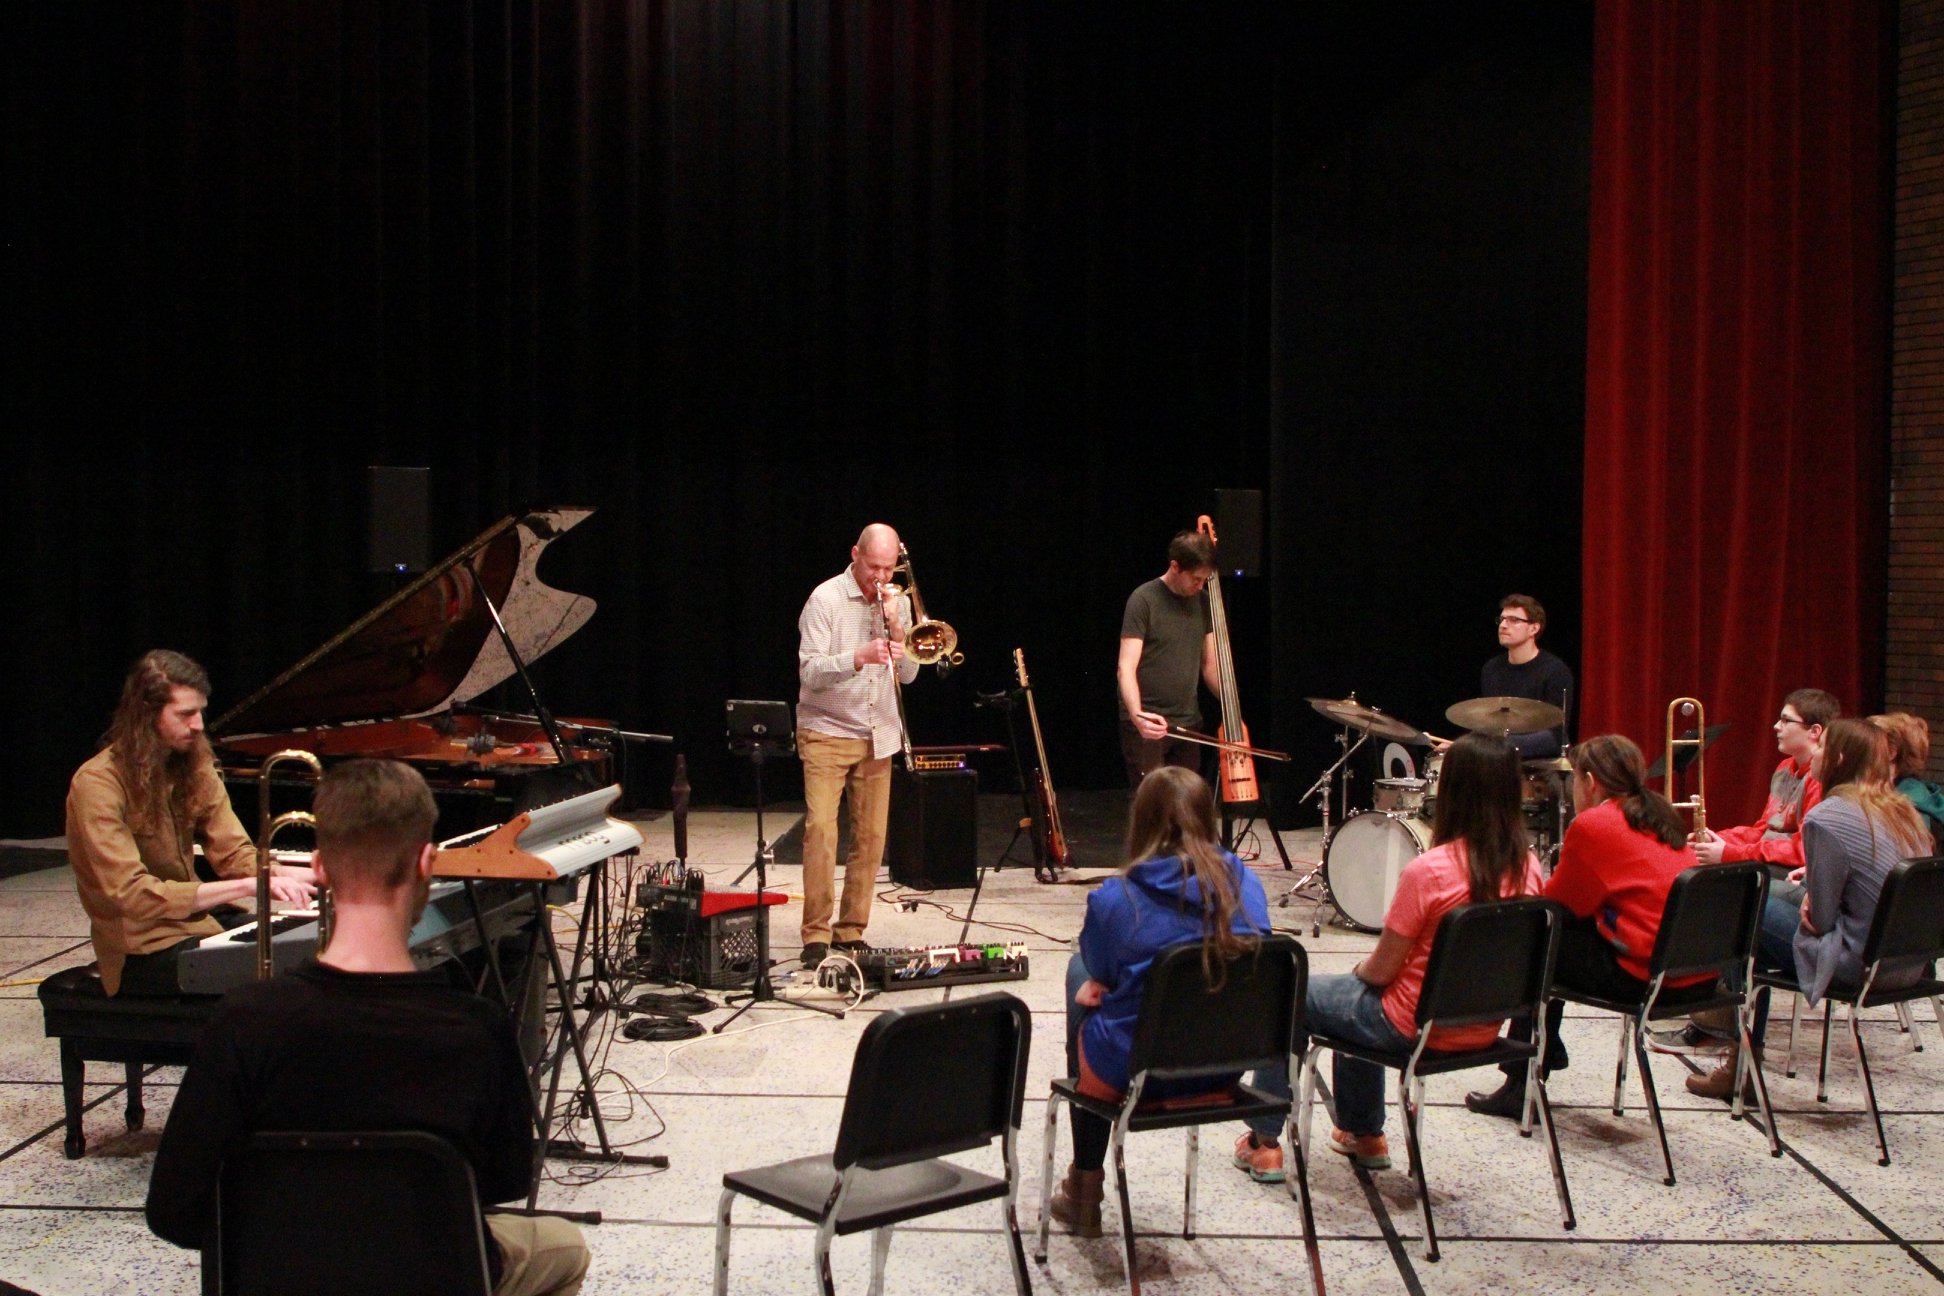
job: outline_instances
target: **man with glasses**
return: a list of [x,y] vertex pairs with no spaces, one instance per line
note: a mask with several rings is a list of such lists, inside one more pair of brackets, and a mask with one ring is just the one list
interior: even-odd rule
[[[1546,622],[1544,609],[1536,599],[1522,594],[1511,594],[1501,600],[1497,628],[1498,643],[1506,649],[1504,656],[1490,658],[1481,669],[1481,696],[1521,698],[1545,702],[1568,714],[1573,690],[1573,674],[1561,658],[1539,647],[1538,640]],[[1510,736],[1509,741],[1526,761],[1560,756],[1568,737],[1564,723],[1559,728],[1536,733]]]
[[[1696,857],[1702,864],[1761,861],[1771,875],[1770,894],[1800,905],[1803,887],[1790,876],[1805,865],[1799,829],[1805,816],[1822,798],[1822,788],[1810,772],[1812,757],[1827,724],[1841,715],[1839,701],[1827,691],[1807,687],[1787,694],[1773,727],[1781,760],[1771,776],[1768,798],[1758,822],[1717,832],[1711,828],[1692,840]],[[1700,1015],[1682,1032],[1654,1032],[1651,1043],[1662,1052],[1689,1052],[1725,1049],[1735,1030],[1730,1009]],[[1704,1096],[1726,1096],[1726,1090],[1709,1075],[1689,1077],[1689,1089]]]

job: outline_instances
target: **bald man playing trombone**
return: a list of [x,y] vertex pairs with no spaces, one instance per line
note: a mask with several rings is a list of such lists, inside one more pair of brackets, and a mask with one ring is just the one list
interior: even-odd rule
[[[911,620],[905,597],[890,590],[901,547],[897,532],[887,524],[873,523],[861,531],[845,569],[814,588],[799,616],[799,694],[796,738],[805,787],[804,867],[803,967],[817,967],[833,945],[848,952],[864,949],[877,872],[883,856],[890,796],[890,758],[904,742],[897,688],[915,680],[920,664],[906,654],[904,640]],[[833,926],[837,817],[842,799],[850,801],[851,851],[846,863],[841,909]]]

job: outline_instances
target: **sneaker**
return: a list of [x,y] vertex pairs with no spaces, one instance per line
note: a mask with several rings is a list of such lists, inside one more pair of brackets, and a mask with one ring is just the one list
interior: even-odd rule
[[1716,1055],[1734,1048],[1734,1041],[1720,1037],[1690,1021],[1678,1030],[1647,1031],[1647,1046],[1651,1051],[1674,1055]]
[[1258,1145],[1254,1133],[1245,1133],[1236,1143],[1233,1162],[1236,1167],[1247,1172],[1253,1181],[1260,1183],[1281,1183],[1285,1178],[1283,1153],[1278,1142],[1271,1142],[1266,1145]]
[[1355,1135],[1341,1129],[1332,1129],[1330,1145],[1333,1150],[1352,1159],[1358,1166],[1367,1170],[1383,1170],[1391,1168],[1392,1163],[1388,1150],[1387,1138],[1383,1134]]
[[1522,1119],[1526,1101],[1525,1084],[1522,1078],[1506,1078],[1499,1088],[1488,1093],[1474,1092],[1466,1094],[1464,1105],[1471,1112],[1515,1120]]
[[872,947],[869,942],[861,939],[850,940],[840,939],[832,942],[832,948],[843,953],[854,955],[868,950]]
[[829,945],[824,942],[810,942],[803,947],[800,962],[801,966],[807,969],[813,969],[819,966],[829,954]]

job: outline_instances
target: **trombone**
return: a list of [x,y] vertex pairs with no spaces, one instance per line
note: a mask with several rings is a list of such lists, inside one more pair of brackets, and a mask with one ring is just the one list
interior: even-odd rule
[[[290,811],[272,819],[270,815],[270,775],[278,764],[294,763],[307,765],[315,775],[322,777],[323,764],[314,753],[298,749],[287,749],[273,754],[264,761],[258,772],[259,812],[258,853],[256,879],[256,980],[268,980],[274,973],[271,887],[272,839],[285,827],[295,825],[315,827],[315,817],[306,811]],[[317,948],[321,953],[330,939],[331,909],[327,893],[319,887],[319,938]]]
[[[1668,703],[1666,715],[1666,766],[1663,776],[1664,794],[1675,810],[1692,812],[1693,836],[1700,837],[1706,835],[1705,774],[1706,724],[1703,703],[1691,697],[1679,697]],[[1694,781],[1694,794],[1686,800],[1675,800],[1675,782],[1677,775],[1676,750],[1679,746],[1695,748],[1693,763]],[[1676,737],[1676,716],[1694,717],[1693,737]]]
[[897,597],[909,593],[914,623],[906,630],[905,652],[921,665],[939,665],[942,674],[963,663],[964,655],[957,650],[958,634],[949,623],[929,618],[924,607],[907,547],[900,541],[898,563],[891,571],[893,578],[901,571],[908,577],[908,589],[890,583],[883,591],[887,597]]

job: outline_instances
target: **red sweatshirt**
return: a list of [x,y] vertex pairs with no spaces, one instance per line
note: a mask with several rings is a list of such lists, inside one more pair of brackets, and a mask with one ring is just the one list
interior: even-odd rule
[[1760,820],[1754,824],[1717,831],[1725,844],[1723,862],[1756,860],[1793,869],[1805,863],[1799,830],[1804,817],[1824,796],[1819,782],[1810,776],[1807,761],[1798,766],[1792,758],[1783,758],[1772,775],[1769,795]]

